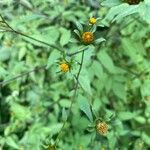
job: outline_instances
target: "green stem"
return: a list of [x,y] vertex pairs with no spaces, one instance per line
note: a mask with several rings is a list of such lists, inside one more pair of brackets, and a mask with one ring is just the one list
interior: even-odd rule
[[79,70],[77,74],[75,88],[74,89],[74,93],[71,99],[71,103],[68,111],[68,115],[66,120],[64,122],[61,129],[60,130],[57,137],[55,141],[55,145],[57,145],[59,141],[59,139],[64,128],[66,123],[67,123],[68,119],[70,115],[72,106],[74,101],[76,97],[78,87],[79,83],[79,77],[82,69],[84,57],[84,51],[82,51],[81,66],[80,64]]
[[47,65],[43,65],[43,66],[36,67],[33,69],[27,72],[22,73],[10,79],[2,81],[1,83],[0,81],[0,85],[4,86],[5,85],[17,79],[30,74],[30,73],[43,69],[45,69]]
[[6,24],[6,25],[11,31],[12,32],[14,33],[22,36],[33,40],[48,46],[57,50],[61,52],[63,52],[60,48],[56,46],[43,41],[39,40],[35,38],[25,34],[14,29],[12,29],[14,28],[10,26],[5,20],[1,14],[0,15],[0,16],[4,24]]
[[[7,30],[7,32],[13,32],[14,33],[22,36],[33,40],[43,44],[50,47],[55,49],[56,50],[61,51],[59,52],[64,53],[64,51],[62,50],[63,49],[58,46],[51,44],[48,43],[37,39],[28,35],[25,34],[14,29],[7,23],[1,14],[0,15],[0,16],[3,22],[10,30]],[[70,57],[74,56],[75,55],[83,52],[84,51],[86,50],[80,50],[82,51],[78,51],[73,53],[68,54],[70,53],[66,54],[66,55]]]

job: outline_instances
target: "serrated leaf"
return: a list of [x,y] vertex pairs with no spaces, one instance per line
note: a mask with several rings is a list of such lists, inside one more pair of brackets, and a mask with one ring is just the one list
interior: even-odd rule
[[92,95],[92,92],[89,78],[87,74],[88,73],[81,73],[79,77],[79,82],[81,86],[88,94]]
[[106,41],[106,39],[102,38],[100,38],[94,41],[96,43],[94,44],[99,44]]
[[8,137],[6,138],[6,142],[11,148],[18,149],[19,149],[19,147],[16,142],[11,138],[13,137]]
[[107,70],[111,73],[116,73],[115,67],[113,62],[111,58],[107,53],[107,52],[103,50],[99,52],[98,57],[100,61]]
[[47,68],[46,66],[47,70],[50,66],[51,68],[51,65],[55,64],[53,63],[57,61],[56,60],[60,57],[60,53],[57,51],[52,51],[49,56],[47,63]]
[[83,31],[83,27],[81,23],[77,22],[76,21],[76,25],[79,31],[82,32]]
[[120,98],[121,99],[125,100],[126,98],[126,93],[124,84],[123,84],[119,82],[115,82],[117,81],[113,82],[113,90],[114,94]]
[[91,122],[93,122],[93,117],[92,113],[89,102],[88,101],[86,98],[80,95],[79,95],[78,99],[78,103],[80,108],[86,115]]
[[62,28],[60,29],[61,33],[60,44],[63,46],[67,44],[69,41],[71,37],[71,35],[70,31],[66,30],[68,29]]

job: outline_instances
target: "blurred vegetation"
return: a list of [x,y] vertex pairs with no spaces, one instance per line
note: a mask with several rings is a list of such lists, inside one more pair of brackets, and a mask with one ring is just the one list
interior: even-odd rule
[[[137,0],[37,0],[0,0],[0,12],[1,16],[0,25],[0,125],[0,150],[56,150],[54,149],[63,150],[148,150],[150,146],[150,43],[150,0],[141,1]],[[93,32],[94,40],[88,37],[83,37],[83,32]],[[94,16],[97,22],[89,25],[89,19]],[[79,37],[75,36],[79,33]],[[86,42],[90,40],[93,42]]]

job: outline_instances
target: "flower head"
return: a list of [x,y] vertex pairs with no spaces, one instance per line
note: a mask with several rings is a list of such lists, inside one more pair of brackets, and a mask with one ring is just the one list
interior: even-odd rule
[[132,5],[139,4],[141,0],[124,0],[124,2],[129,3],[127,4]]
[[46,149],[49,150],[56,150],[56,146],[55,145],[51,145]]
[[92,32],[84,32],[82,35],[82,41],[85,43],[90,44],[92,41],[93,43],[94,37]]
[[108,127],[107,123],[103,121],[104,122],[98,122],[96,126],[96,129],[98,133],[102,135],[106,135],[108,131]]
[[65,63],[61,63],[60,66],[60,70],[65,73],[69,71],[70,69],[70,67],[68,63],[66,61]]
[[96,24],[97,20],[96,18],[92,17],[89,19],[89,23],[92,25]]

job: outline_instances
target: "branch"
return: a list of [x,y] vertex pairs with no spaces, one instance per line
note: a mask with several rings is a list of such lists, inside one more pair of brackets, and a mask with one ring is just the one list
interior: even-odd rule
[[14,81],[15,80],[19,78],[23,78],[21,77],[28,75],[33,72],[43,69],[47,69],[46,68],[47,65],[43,65],[43,66],[36,67],[33,69],[27,72],[22,73],[10,79],[2,81],[1,83],[0,81],[0,85],[3,86],[9,83]]
[[59,141],[59,138],[65,126],[65,125],[67,122],[70,115],[72,106],[74,101],[76,97],[78,87],[79,83],[79,77],[82,69],[84,57],[84,51],[82,51],[81,66],[80,64],[79,70],[76,77],[76,83],[74,89],[74,93],[71,99],[71,103],[68,111],[68,115],[66,120],[64,122],[61,129],[60,130],[57,137],[55,141],[55,144],[56,146]]
[[[61,52],[62,53],[63,52],[62,49],[55,45],[50,44],[46,42],[42,41],[30,36],[16,30],[8,24],[2,15],[0,13],[0,16],[2,20],[2,22],[11,30],[7,30],[7,32],[13,32],[14,33],[22,36],[33,40],[43,44],[50,47],[55,49]],[[81,53],[86,50],[88,50],[88,48],[83,50],[82,50],[72,53],[68,54],[70,53],[65,54],[69,57],[71,57],[77,54]]]
[[88,50],[90,48],[86,48],[84,49],[73,53],[67,54],[67,56],[71,57],[75,55],[83,52],[84,51]]
[[10,26],[6,21],[2,15],[0,13],[0,16],[3,22],[11,31],[12,32],[16,34],[20,35],[24,37],[26,37],[33,40],[43,44],[52,48],[54,48],[59,51],[62,52],[63,52],[60,48],[56,46],[43,41],[39,40],[35,38],[25,34],[14,29],[12,29],[14,28]]

